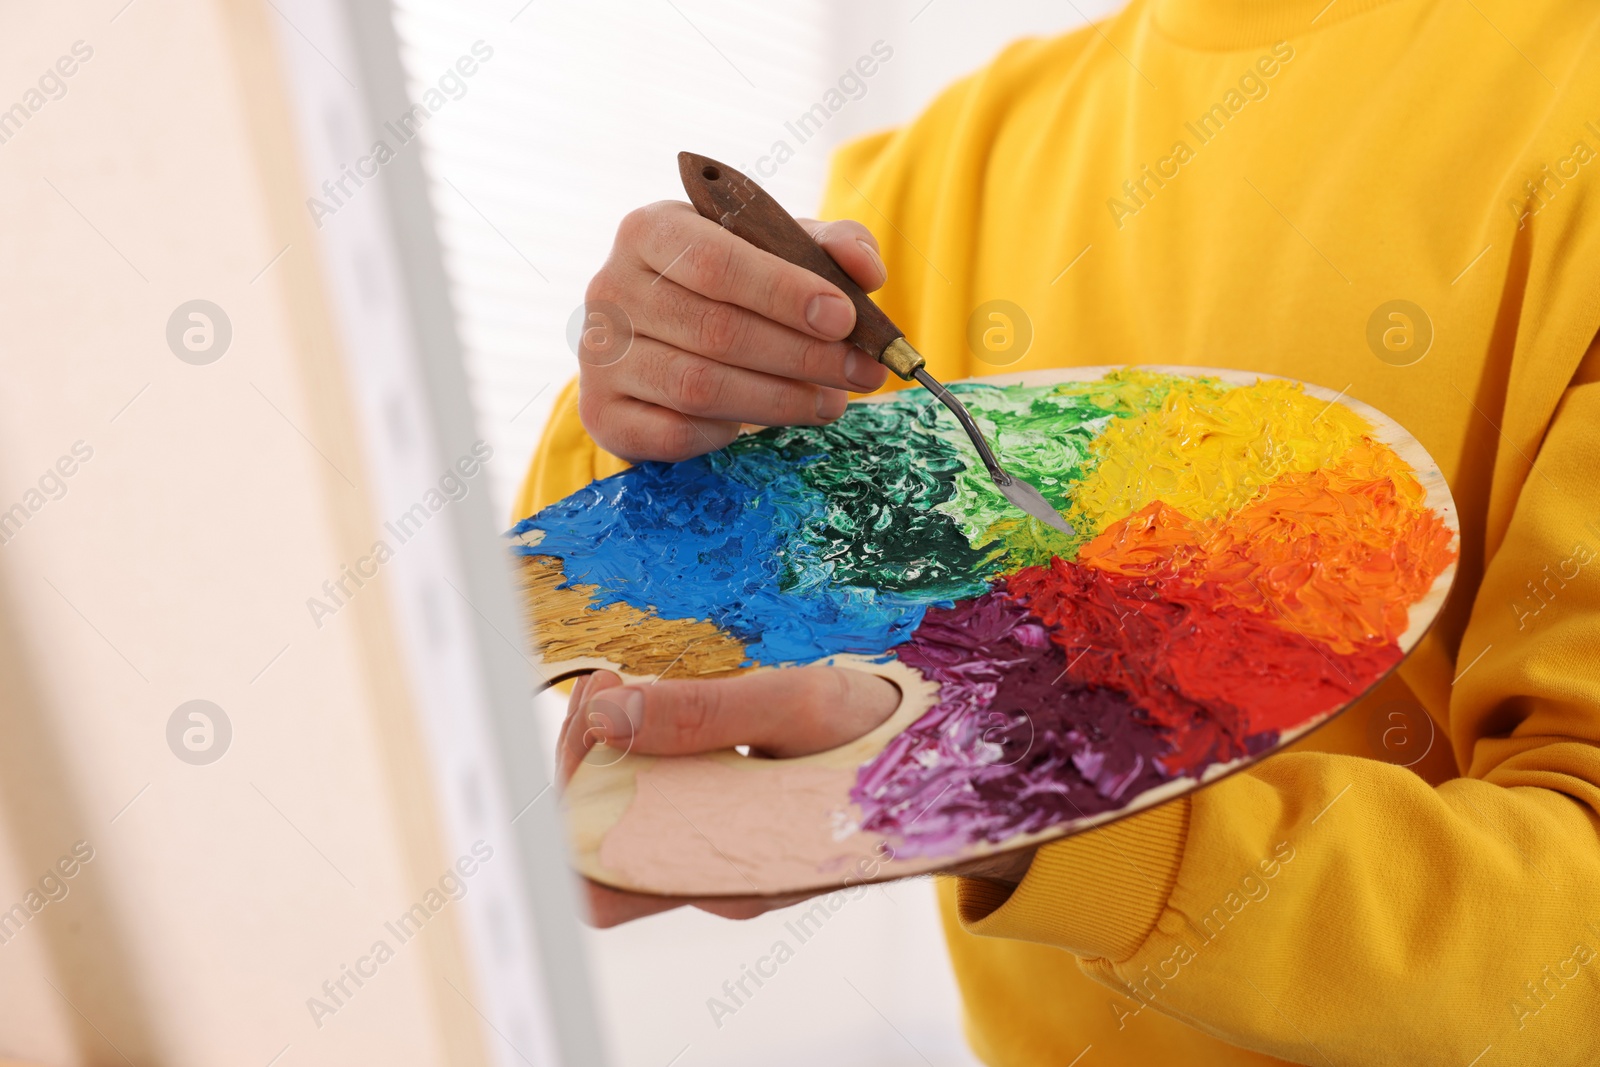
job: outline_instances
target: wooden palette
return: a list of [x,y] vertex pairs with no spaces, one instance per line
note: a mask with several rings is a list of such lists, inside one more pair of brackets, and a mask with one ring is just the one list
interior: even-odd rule
[[[829,663],[880,675],[902,690],[900,708],[874,731],[840,748],[797,759],[757,759],[731,751],[668,759],[595,748],[564,794],[577,870],[617,888],[671,896],[771,895],[901,877],[1083,831],[1177,797],[1275,753],[1357,701],[1414,648],[1439,611],[1454,578],[1459,525],[1445,479],[1421,445],[1382,412],[1319,387],[1251,373],[1183,367],[1089,367],[980,379],[963,391],[1006,464],[1078,461],[1069,470],[1023,469],[1081,531],[1076,543],[1056,542],[982,495],[981,469],[949,419],[914,392],[856,402],[837,433],[871,428],[870,450],[830,449],[819,430],[762,431],[715,457],[635,468],[554,505],[512,530],[539,667],[553,681],[607,668],[632,683],[778,669],[781,663]],[[920,484],[927,491],[874,507],[874,485]],[[1202,660],[1189,653],[1219,633],[1238,650]],[[899,560],[915,538],[956,548]],[[1059,664],[1059,697],[1031,697]],[[987,625],[1002,637],[967,654],[961,651]],[[872,573],[896,588],[858,584]],[[1245,685],[1226,672],[1251,669]]]

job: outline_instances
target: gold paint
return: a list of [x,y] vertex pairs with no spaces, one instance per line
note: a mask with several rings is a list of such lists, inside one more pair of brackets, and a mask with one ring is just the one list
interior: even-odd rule
[[619,602],[595,610],[590,603],[595,586],[575,585],[562,588],[565,577],[560,560],[549,556],[522,556],[520,574],[525,618],[541,660],[548,665],[587,658],[607,659],[628,674],[682,678],[707,678],[741,673],[746,656],[744,645],[705,620],[668,620]]

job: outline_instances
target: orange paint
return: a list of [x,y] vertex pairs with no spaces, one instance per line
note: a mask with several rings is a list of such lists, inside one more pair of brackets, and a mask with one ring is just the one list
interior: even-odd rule
[[1163,595],[1180,597],[1208,583],[1203,599],[1242,607],[1341,653],[1397,641],[1408,625],[1408,607],[1428,592],[1438,574],[1453,561],[1452,532],[1433,511],[1422,508],[1423,490],[1402,460],[1383,445],[1362,437],[1332,465],[1318,470],[1285,474],[1262,488],[1244,506],[1220,519],[1197,521],[1158,499],[1114,524],[1080,550],[1076,562],[1118,576],[1164,580]]

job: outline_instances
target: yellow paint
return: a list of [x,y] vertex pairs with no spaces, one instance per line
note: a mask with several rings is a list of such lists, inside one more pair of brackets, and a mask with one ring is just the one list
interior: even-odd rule
[[1328,465],[1373,429],[1346,407],[1308,396],[1299,383],[1270,379],[1248,386],[1235,386],[1209,379],[1175,380],[1160,408],[1132,418],[1113,420],[1092,445],[1096,465],[1074,491],[1070,521],[1092,536],[1158,500],[1196,522],[1214,519],[1240,508],[1266,485],[1287,474],[1308,473]]

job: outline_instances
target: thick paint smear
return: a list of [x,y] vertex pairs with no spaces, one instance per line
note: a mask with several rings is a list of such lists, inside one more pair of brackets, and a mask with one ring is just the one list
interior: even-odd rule
[[894,401],[873,405],[855,405],[829,426],[774,429],[739,439],[730,449],[742,454],[770,450],[795,466],[800,481],[825,501],[822,516],[798,529],[784,579],[785,588],[807,587],[830,581],[907,593],[926,601],[980,595],[998,569],[998,551],[968,538],[943,509],[965,467],[956,449],[918,422],[919,405],[909,401]]
[[996,842],[1086,815],[1119,808],[1128,798],[1164,780],[1155,761],[1168,749],[1156,730],[1121,693],[1064,680],[1066,660],[1038,620],[1008,596],[992,593],[950,608],[931,608],[910,641],[894,650],[899,659],[940,684],[939,702],[862,768],[850,797],[859,805],[863,829],[894,836],[896,852],[904,856],[948,854],[976,841]]
[[559,562],[548,556],[528,555],[521,560],[519,570],[525,621],[546,665],[590,657],[606,659],[628,674],[680,678],[705,678],[736,674],[748,659],[743,645],[707,620],[663,620],[654,613],[618,602],[595,608],[592,601],[593,587],[567,584]]
[[[591,485],[517,525],[512,535],[542,530],[542,544],[513,550],[561,559],[568,582],[590,586],[595,607],[623,603],[666,620],[710,620],[744,643],[753,664],[799,662],[841,652],[880,653],[909,636],[926,605],[980,595],[1000,572],[1076,549],[1078,543],[1020,514],[995,488],[950,414],[918,393],[879,404],[853,406],[831,426],[773,429],[742,437],[718,453],[675,464],[646,463]],[[1066,507],[1073,483],[1083,475],[1091,442],[1108,420],[1154,409],[1176,378],[1131,371],[1094,381],[1045,388],[957,386],[998,439],[1009,468],[1038,485],[1056,505]]]
[[540,529],[545,535],[537,547],[516,547],[518,553],[559,558],[568,583],[590,585],[594,607],[623,603],[668,620],[709,620],[744,642],[752,663],[797,663],[843,652],[879,654],[910,636],[926,605],[982,593],[999,569],[998,552],[969,543],[953,520],[935,508],[950,498],[963,464],[952,447],[917,424],[916,404],[894,402],[852,408],[830,427],[777,429],[743,437],[720,452],[675,464],[646,463],[589,486],[517,525],[512,536]]
[[1424,492],[1403,462],[1388,447],[1363,438],[1327,469],[1286,475],[1265,487],[1248,505],[1217,521],[1195,522],[1161,500],[1114,524],[1079,552],[1076,562],[1122,577],[1162,580],[1162,597],[1181,602],[1194,590],[1204,603],[1230,604],[1264,616],[1269,623],[1344,653],[1398,641],[1409,624],[1408,608],[1431,588],[1437,576],[1454,560],[1453,535],[1434,512],[1418,509]]
[[1217,518],[1244,505],[1265,485],[1288,473],[1308,473],[1336,460],[1373,429],[1347,407],[1307,396],[1299,383],[1266,379],[1246,388],[1207,378],[1174,378],[1158,410],[1109,423],[1092,445],[1098,464],[1076,487],[1070,520],[1093,536],[1159,499],[1195,521]]
[[771,451],[725,451],[675,464],[647,463],[594,483],[516,526],[512,535],[543,529],[545,536],[538,546],[514,548],[517,553],[560,558],[568,584],[594,585],[591,601],[597,608],[620,601],[664,619],[709,620],[743,642],[752,661],[771,664],[806,661],[841,652],[876,654],[905,639],[920,621],[923,605],[915,599],[869,587],[833,584],[824,579],[785,590],[785,576],[807,571],[812,553],[794,537],[806,523],[818,521],[826,506],[823,496],[802,484],[793,467]]
[[[969,382],[952,387],[979,423],[1009,473],[1033,484],[1057,510],[1068,510],[1075,486],[1098,461],[1091,445],[1112,419],[1128,418],[1157,408],[1178,378],[1125,369],[1094,381],[1065,383],[1052,387],[994,386]],[[1083,530],[1072,538],[1020,512],[998,490],[955,420],[935,404],[942,416],[937,424],[940,435],[960,452],[964,468],[956,481],[953,499],[938,506],[958,522],[968,539],[976,544],[994,543],[1004,548],[1007,568],[1046,563],[1056,554],[1070,559],[1087,535]]]
[[1345,654],[1272,623],[1267,617],[1231,604],[1213,582],[1194,586],[1181,577],[1129,578],[1057,559],[1048,567],[1027,568],[1005,579],[1005,591],[1050,628],[1050,637],[1067,656],[1067,678],[1084,685],[1110,688],[1126,693],[1171,743],[1175,751],[1160,762],[1169,774],[1194,774],[1210,763],[1228,761],[1263,747],[1260,740],[1344,705],[1362,693],[1402,658],[1398,647],[1388,643]]

